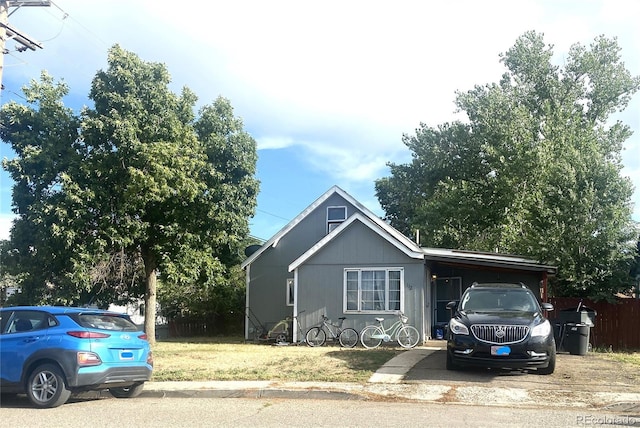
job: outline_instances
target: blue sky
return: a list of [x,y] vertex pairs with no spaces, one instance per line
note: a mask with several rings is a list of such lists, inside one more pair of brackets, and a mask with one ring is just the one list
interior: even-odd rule
[[[9,24],[42,43],[44,50],[15,52],[15,42],[6,43],[10,51],[4,58],[2,103],[18,98],[21,89],[44,70],[69,84],[71,91],[66,105],[78,109],[84,104],[96,71],[106,68],[107,50],[116,43],[147,61],[166,63],[176,92],[186,85],[198,95],[200,104],[210,104],[219,94],[229,99],[248,132],[258,141],[258,175],[261,185],[256,216],[251,221],[251,234],[266,240],[333,185],[337,184],[376,213],[383,214],[375,197],[374,180],[389,174],[385,162],[408,162],[410,153],[401,140],[403,134],[412,134],[421,122],[433,126],[458,118],[453,102],[456,90],[467,91],[477,84],[497,82],[504,71],[498,59],[527,30],[543,32],[547,43],[554,45],[556,63],[561,64],[573,42],[588,45],[599,34],[618,38],[624,61],[634,75],[640,75],[640,2],[635,0],[577,1],[458,1],[454,2],[350,0],[316,2],[247,0],[194,2],[154,0],[54,0],[51,6],[11,9]],[[616,117],[631,126],[635,133],[623,151],[624,172],[636,186],[634,219],[640,221],[640,94],[636,94],[626,111]],[[11,217],[11,180],[4,171],[0,173],[0,239],[7,239]],[[0,157],[13,157],[7,145],[0,144]]]

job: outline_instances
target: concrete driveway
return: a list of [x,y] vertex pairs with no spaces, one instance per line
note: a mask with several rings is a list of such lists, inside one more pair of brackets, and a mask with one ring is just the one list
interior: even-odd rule
[[535,370],[519,370],[513,371],[484,369],[480,368],[467,368],[455,371],[446,371],[446,344],[431,345],[428,352],[424,352],[423,357],[409,368],[402,377],[402,382],[417,382],[471,384],[522,388],[529,389],[564,389],[576,391],[595,392],[629,392],[640,393],[640,369],[608,359],[603,354],[589,353],[583,356],[558,353],[555,373],[551,375],[538,375]]
[[637,367],[608,359],[602,354],[592,353],[582,356],[559,353],[557,357],[556,370],[552,375],[539,375],[533,370],[504,370],[469,368],[453,371],[446,370],[446,343],[439,340],[403,353],[391,360],[370,378],[368,391],[386,395],[385,390],[414,399],[418,390],[425,396],[431,395],[431,401],[516,406],[543,406],[596,408],[636,415],[640,415],[640,371]]

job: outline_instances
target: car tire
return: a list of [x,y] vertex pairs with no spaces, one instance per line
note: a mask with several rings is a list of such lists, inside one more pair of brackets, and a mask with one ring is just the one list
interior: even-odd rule
[[553,373],[555,369],[556,358],[555,345],[550,354],[549,362],[547,366],[543,368],[539,368],[536,370],[538,374],[543,375],[549,375]]
[[57,407],[65,403],[71,395],[71,391],[67,388],[63,374],[59,367],[53,364],[42,364],[34,369],[28,377],[26,388],[26,395],[33,405],[39,408],[52,408]]
[[110,388],[109,391],[113,397],[118,398],[133,398],[139,396],[142,392],[144,387],[144,383],[138,383],[127,387],[122,387]]
[[447,351],[446,356],[446,370],[450,370],[450,371],[459,369],[458,368],[458,366],[454,363],[450,353],[451,352]]

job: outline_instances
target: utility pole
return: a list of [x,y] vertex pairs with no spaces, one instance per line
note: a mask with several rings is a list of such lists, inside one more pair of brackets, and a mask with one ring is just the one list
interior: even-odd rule
[[[34,51],[38,48],[42,49],[42,45],[34,39],[22,32],[10,26],[8,22],[8,17],[21,7],[47,7],[51,6],[51,0],[0,0],[0,51],[2,55],[0,55],[0,89],[3,89],[2,80],[4,64],[4,55],[8,53],[5,44],[7,40],[14,40],[22,46],[16,49],[19,53],[29,49]],[[16,8],[13,12],[9,13],[9,8]]]

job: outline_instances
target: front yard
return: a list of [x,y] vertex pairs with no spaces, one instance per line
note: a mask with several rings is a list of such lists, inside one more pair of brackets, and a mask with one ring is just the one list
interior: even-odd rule
[[[246,343],[242,338],[224,338],[187,338],[158,341],[154,347],[154,368],[153,381],[259,380],[292,381],[343,382],[364,383],[388,360],[405,351],[398,347],[383,347],[371,350],[360,347],[345,349],[332,345],[314,348],[303,345],[276,346],[269,344]],[[577,383],[594,384],[625,384],[640,382],[640,352],[590,352],[587,357],[566,355],[561,358],[552,377],[555,382],[571,384]],[[444,356],[437,364],[444,372]],[[474,373],[464,372],[456,374],[466,376]],[[549,381],[540,377],[539,381]]]
[[330,382],[366,382],[373,373],[387,361],[403,351],[399,348],[386,348],[370,350],[359,347],[351,349],[344,349],[337,346],[327,346],[312,348],[305,345],[278,346],[267,344],[245,343],[242,338],[191,338],[158,341],[153,349],[154,357],[154,370],[153,381],[247,380],[313,381]]

